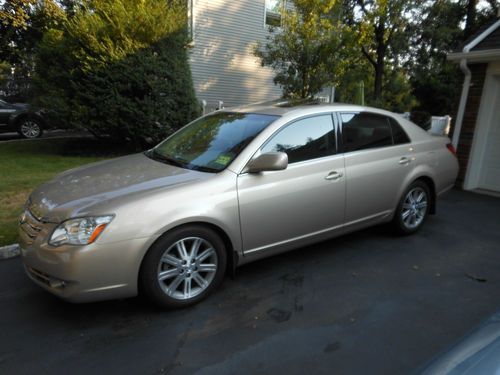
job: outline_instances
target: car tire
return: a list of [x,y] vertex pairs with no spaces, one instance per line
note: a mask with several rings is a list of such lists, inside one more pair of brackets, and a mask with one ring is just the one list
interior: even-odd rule
[[25,117],[18,122],[17,126],[17,130],[20,135],[24,138],[29,139],[35,139],[41,137],[43,134],[43,128],[41,123],[39,120],[28,117]]
[[196,225],[188,225],[173,230],[164,235],[151,246],[142,263],[139,276],[139,291],[155,304],[163,308],[177,308],[186,307],[198,303],[209,295],[222,281],[225,274],[227,259],[226,249],[223,241],[216,233],[207,227]]
[[406,189],[401,198],[396,209],[393,220],[393,226],[397,233],[401,235],[409,235],[418,231],[424,224],[429,214],[431,198],[430,190],[427,184],[420,180],[416,180]]

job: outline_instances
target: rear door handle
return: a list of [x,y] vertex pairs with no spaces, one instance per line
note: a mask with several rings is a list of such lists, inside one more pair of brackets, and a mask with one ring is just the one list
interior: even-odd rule
[[327,180],[337,180],[343,176],[343,173],[341,172],[336,171],[332,171],[324,178]]
[[410,159],[406,157],[402,157],[399,161],[398,163],[401,165],[407,165],[409,164],[411,160]]

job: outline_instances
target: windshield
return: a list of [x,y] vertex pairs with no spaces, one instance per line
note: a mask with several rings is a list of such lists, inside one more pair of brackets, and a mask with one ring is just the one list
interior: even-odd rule
[[280,116],[245,113],[218,112],[198,119],[185,127],[147,153],[153,159],[185,168],[209,172],[218,172],[226,168],[243,149],[264,129]]

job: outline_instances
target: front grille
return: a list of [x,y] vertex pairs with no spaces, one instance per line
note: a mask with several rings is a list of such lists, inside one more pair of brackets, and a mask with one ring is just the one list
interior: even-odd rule
[[28,237],[27,244],[31,244],[35,240],[42,228],[42,223],[35,218],[28,210],[25,210],[21,218],[20,223],[20,227],[27,236]]

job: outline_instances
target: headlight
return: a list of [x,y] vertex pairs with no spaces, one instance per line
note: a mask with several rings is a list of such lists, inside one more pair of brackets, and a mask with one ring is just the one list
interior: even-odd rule
[[55,229],[50,238],[49,243],[54,246],[59,246],[64,244],[79,245],[86,245],[95,241],[100,234],[112,220],[114,216],[108,215],[109,216],[89,217],[71,219],[62,223]]

